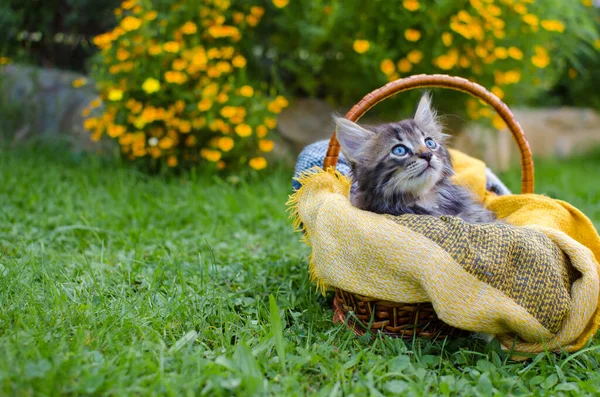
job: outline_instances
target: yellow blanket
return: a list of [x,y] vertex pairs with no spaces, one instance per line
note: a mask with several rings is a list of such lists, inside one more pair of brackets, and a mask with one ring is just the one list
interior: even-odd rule
[[538,195],[519,195],[497,196],[485,190],[485,164],[453,150],[451,154],[456,173],[455,182],[470,188],[485,205],[510,225],[471,225],[450,217],[437,218],[408,215],[392,217],[366,212],[353,207],[349,200],[350,180],[338,173],[314,169],[299,178],[302,188],[291,197],[289,204],[295,217],[295,226],[301,225],[306,234],[304,240],[312,246],[310,269],[311,277],[323,291],[330,286],[373,298],[399,302],[431,302],[440,319],[453,326],[470,331],[495,334],[505,348],[523,352],[539,352],[547,350],[579,350],[594,335],[600,325],[599,290],[600,238],[590,221],[578,210],[567,203]]

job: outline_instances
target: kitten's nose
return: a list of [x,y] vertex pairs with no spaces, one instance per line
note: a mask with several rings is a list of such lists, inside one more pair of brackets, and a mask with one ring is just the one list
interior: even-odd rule
[[428,163],[430,162],[432,157],[432,153],[428,151],[426,152],[422,152],[417,154],[418,157],[422,159],[425,159]]

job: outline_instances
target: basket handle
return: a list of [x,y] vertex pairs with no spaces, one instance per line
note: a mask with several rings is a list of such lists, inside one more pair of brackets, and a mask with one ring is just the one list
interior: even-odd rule
[[[351,121],[356,121],[375,105],[397,93],[413,89],[427,87],[436,87],[452,89],[465,92],[485,102],[493,108],[504,121],[510,130],[520,150],[521,156],[522,180],[522,193],[534,193],[534,167],[531,150],[525,136],[524,132],[507,105],[502,102],[498,97],[480,85],[459,77],[435,74],[436,75],[417,75],[393,81],[368,94],[346,114],[345,118]],[[334,130],[323,165],[324,170],[330,167],[335,168],[339,157],[340,147]]]

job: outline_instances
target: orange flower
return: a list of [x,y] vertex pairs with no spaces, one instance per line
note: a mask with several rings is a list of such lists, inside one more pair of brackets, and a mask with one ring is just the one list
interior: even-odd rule
[[176,53],[180,51],[180,45],[178,42],[174,41],[168,41],[170,42],[166,42],[163,46],[164,50],[171,53]]
[[423,58],[423,54],[421,51],[417,50],[413,50],[409,52],[406,57],[408,60],[414,64],[418,64]]
[[240,124],[235,127],[235,132],[241,137],[247,137],[251,135],[252,133],[252,128],[247,124]]
[[274,146],[274,142],[271,140],[259,140],[258,145],[259,145],[259,149],[264,152],[270,152],[273,150]]
[[274,129],[276,126],[277,125],[277,121],[273,118],[269,117],[266,117],[264,120],[264,124],[270,129]]
[[125,127],[121,125],[113,124],[114,125],[110,125],[107,129],[107,134],[111,137],[113,138],[118,137],[122,135],[126,132],[126,128]]
[[268,131],[267,127],[263,125],[260,125],[256,127],[256,134],[258,138],[263,138],[267,136],[268,132]]
[[202,157],[209,161],[213,162],[217,162],[221,159],[222,155],[220,151],[208,149],[202,149],[200,153]]
[[218,148],[224,152],[228,152],[233,149],[234,145],[234,141],[232,138],[228,137],[220,137],[218,141]]
[[381,62],[380,67],[380,69],[383,73],[387,75],[391,75],[395,71],[395,67],[394,62],[390,59],[385,59]]
[[157,12],[153,10],[145,14],[144,19],[148,21],[152,21],[152,20],[156,19],[157,15]]
[[403,3],[403,7],[412,12],[418,10],[420,7],[420,3],[417,1],[419,0],[404,0]]
[[87,83],[87,79],[82,77],[83,78],[80,78],[73,80],[72,85],[74,88],[78,88],[86,84]]
[[236,55],[232,60],[232,64],[233,66],[238,68],[242,68],[246,66],[246,60],[243,56],[239,55]]
[[127,16],[122,20],[120,24],[123,29],[127,31],[132,31],[137,29],[141,26],[142,22],[142,20],[138,18],[131,16]]
[[414,42],[418,41],[421,37],[421,32],[415,29],[406,29],[404,33],[405,38],[409,41]]
[[212,101],[206,98],[205,98],[198,102],[197,109],[203,112],[209,110],[212,106]]
[[254,157],[256,158],[252,158],[249,162],[250,167],[258,171],[263,169],[267,167],[267,162],[265,158],[263,157]]
[[197,32],[197,25],[194,23],[190,21],[187,21],[181,28],[181,32],[188,35],[193,34]]
[[442,35],[442,40],[445,46],[448,47],[452,44],[453,38],[452,34],[448,32],[444,32]]
[[398,65],[398,70],[403,73],[407,73],[411,71],[412,69],[412,65],[410,61],[406,59],[402,59],[398,62],[397,67]]
[[245,85],[240,88],[240,94],[245,97],[251,97],[254,95],[254,91],[252,87],[248,85]]
[[176,167],[178,165],[178,161],[177,157],[173,156],[169,156],[167,160],[167,165],[170,167]]
[[181,84],[185,83],[188,79],[187,75],[182,72],[178,71],[167,71],[164,76],[166,81],[170,83]]
[[287,6],[289,2],[289,0],[272,0],[273,4],[278,8],[283,8]]
[[368,51],[370,47],[370,45],[369,41],[365,40],[355,40],[353,44],[353,48],[356,53],[362,54]]

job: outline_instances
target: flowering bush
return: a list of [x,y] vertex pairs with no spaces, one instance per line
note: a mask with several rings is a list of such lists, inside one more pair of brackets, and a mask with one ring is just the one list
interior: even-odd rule
[[[276,50],[270,52],[280,75],[287,77],[286,86],[300,94],[324,96],[337,103],[353,104],[369,91],[391,80],[419,73],[441,73],[462,76],[485,86],[510,104],[527,101],[553,85],[582,46],[593,51],[592,45],[598,37],[590,0],[439,0],[434,2],[421,0],[381,1],[364,2],[357,0],[291,1],[276,18],[268,18],[260,28],[272,33],[269,45]],[[497,128],[503,127],[501,120],[477,101],[445,91],[443,97],[446,109],[460,114],[464,108],[472,119],[490,119]]]
[[[112,31],[95,37],[94,42],[101,50],[94,74],[101,94],[83,113],[86,117],[103,102],[101,114],[86,118],[85,127],[91,131],[93,139],[98,140],[105,134],[118,141],[124,155],[130,159],[156,165],[165,164],[171,167],[205,161],[220,169],[245,163],[258,171],[268,165],[262,154],[273,150],[273,142],[268,137],[270,131],[276,127],[276,115],[289,104],[283,96],[272,96],[272,88],[265,83],[258,84],[250,78],[247,68],[249,45],[245,38],[259,23],[264,13],[264,8],[244,2],[233,3],[228,0],[181,1],[161,9],[153,7],[151,1],[125,0],[115,12],[119,23]],[[74,85],[83,85],[86,81],[75,81]]]

